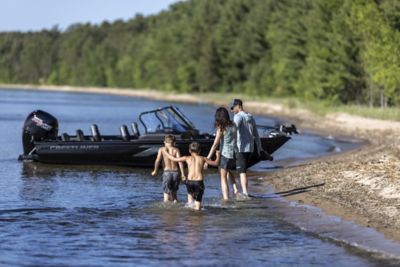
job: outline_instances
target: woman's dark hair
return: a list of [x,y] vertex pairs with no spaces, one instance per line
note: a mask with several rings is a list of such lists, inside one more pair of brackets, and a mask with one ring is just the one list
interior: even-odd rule
[[226,127],[231,126],[233,123],[230,119],[228,110],[225,108],[223,107],[221,107],[217,109],[215,115],[215,125],[214,123],[215,128],[219,128],[223,131],[225,131]]

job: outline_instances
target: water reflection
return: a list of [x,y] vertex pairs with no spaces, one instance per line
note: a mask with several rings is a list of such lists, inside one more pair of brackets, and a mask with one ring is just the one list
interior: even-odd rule
[[22,183],[20,187],[20,191],[19,194],[21,199],[27,201],[44,201],[47,199],[51,198],[54,193],[57,189],[58,185],[55,181],[55,172],[49,172],[44,170],[37,165],[32,163],[23,163],[22,166],[21,179]]
[[204,222],[205,215],[197,211],[190,211],[184,219],[183,232],[184,232],[183,237],[183,242],[184,246],[188,251],[190,254],[195,253],[198,248],[200,247],[201,243],[201,237],[204,236],[200,233],[202,232],[205,225]]

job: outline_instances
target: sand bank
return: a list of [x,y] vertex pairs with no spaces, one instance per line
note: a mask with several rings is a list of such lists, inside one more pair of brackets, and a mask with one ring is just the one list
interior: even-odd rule
[[400,240],[400,149],[399,144],[400,123],[363,118],[346,114],[332,114],[324,117],[313,116],[301,119],[298,124],[298,128],[308,128],[323,134],[335,136],[345,135],[367,140],[367,144],[359,149],[329,157],[323,158],[310,162],[306,165],[275,172],[262,177],[266,183],[271,184],[278,190],[287,190],[299,187],[303,187],[325,182],[324,186],[314,188],[303,194],[291,197],[291,199],[321,207],[330,214],[338,215],[369,227],[373,227],[382,232],[389,238]]

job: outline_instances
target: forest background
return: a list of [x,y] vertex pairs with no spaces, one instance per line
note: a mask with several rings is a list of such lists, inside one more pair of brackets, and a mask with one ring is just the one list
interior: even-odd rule
[[127,21],[104,22],[98,25],[88,24],[75,24],[62,31],[56,25],[53,29],[34,32],[10,32],[0,33],[0,84],[35,84],[137,88],[150,88],[168,92],[191,93],[227,93],[249,96],[259,99],[266,98],[290,99],[289,104],[310,103],[320,109],[338,106],[372,110],[371,115],[378,113],[376,107],[391,118],[400,119],[398,109],[400,102],[400,0],[191,0],[176,3],[157,15],[143,16],[139,14]]

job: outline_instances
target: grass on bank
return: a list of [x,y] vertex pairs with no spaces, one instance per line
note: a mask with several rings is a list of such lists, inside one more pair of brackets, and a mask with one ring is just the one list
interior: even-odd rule
[[283,106],[289,109],[295,110],[298,109],[307,110],[313,113],[324,116],[324,115],[338,113],[347,113],[347,114],[376,119],[387,120],[400,121],[400,109],[395,107],[382,108],[378,107],[372,107],[360,105],[350,105],[336,104],[326,101],[306,100],[290,97],[279,98],[260,96],[250,96],[242,94],[226,93],[202,93],[198,95],[199,97],[209,101],[228,104],[231,99],[238,98],[244,101],[258,101],[284,105]]

